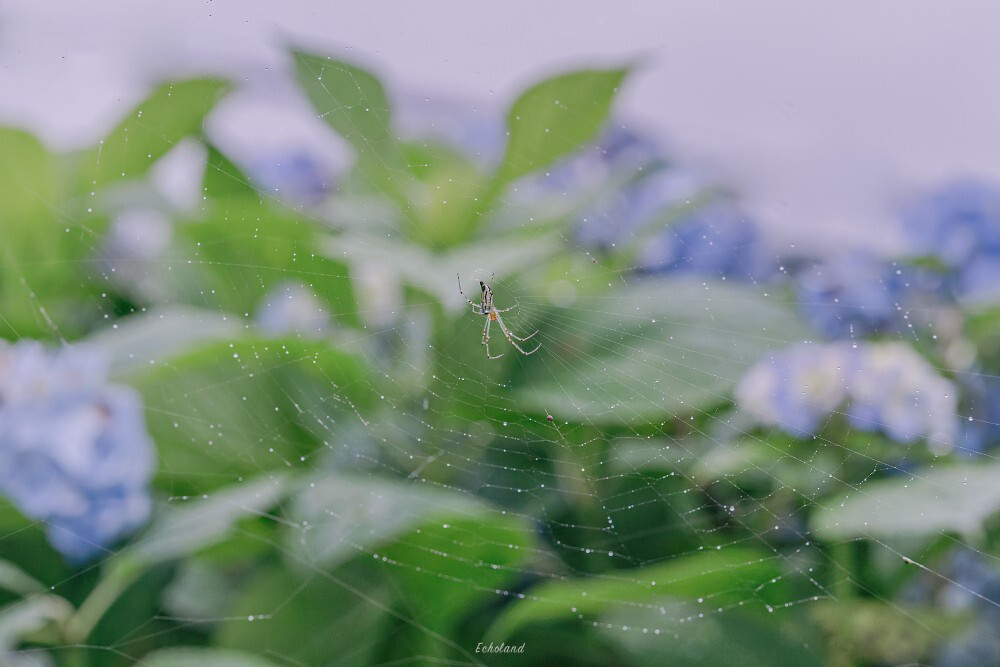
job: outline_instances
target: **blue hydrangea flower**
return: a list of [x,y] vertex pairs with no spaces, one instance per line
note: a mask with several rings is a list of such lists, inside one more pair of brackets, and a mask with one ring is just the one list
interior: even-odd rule
[[920,592],[931,591],[920,596],[938,607],[969,616],[969,624],[963,631],[944,643],[935,663],[949,667],[962,667],[970,665],[1000,664],[1000,638],[996,631],[1000,616],[996,604],[1000,599],[1000,579],[993,568],[981,554],[966,548],[959,548],[949,555],[943,568],[948,583],[942,586],[927,582],[919,582],[922,586]]
[[561,192],[571,191],[577,193],[588,192],[615,179],[625,181],[639,173],[651,173],[668,163],[667,157],[659,145],[650,138],[620,125],[614,125],[607,128],[595,143],[548,169],[541,179],[547,188]]
[[859,253],[846,255],[803,268],[797,276],[797,294],[801,309],[807,320],[818,330],[832,338],[857,337],[894,330],[900,326],[902,305],[908,283],[902,268],[884,263],[869,255]]
[[530,203],[536,207],[551,207],[552,202],[577,205],[582,200],[597,198],[591,204],[597,212],[592,218],[598,218],[600,209],[611,209],[621,190],[633,182],[667,165],[667,157],[656,142],[621,125],[615,125],[607,129],[594,144],[575,153],[543,171],[520,180],[508,196],[508,201],[517,204]]
[[763,246],[755,226],[730,203],[718,202],[699,209],[681,219],[653,237],[645,244],[638,258],[638,269],[651,272],[686,273],[715,278],[733,278],[750,281],[768,279],[774,268],[761,251]]
[[961,420],[961,430],[958,443],[960,448],[959,453],[972,455],[990,450],[1000,443],[1000,377],[984,374],[969,374],[964,377],[963,386],[966,408],[964,413],[968,418]]
[[51,543],[71,561],[83,561],[101,552],[112,542],[141,525],[150,513],[150,501],[147,486],[154,469],[155,457],[153,444],[146,430],[141,399],[131,388],[107,383],[107,361],[91,349],[66,346],[52,354],[37,342],[25,341],[13,344],[0,341],[0,490],[27,516],[45,523]]
[[937,257],[948,267],[953,282],[952,288],[959,297],[972,301],[992,300],[1000,297],[1000,188],[975,181],[959,181],[942,188],[917,201],[904,214],[904,229],[915,253]]
[[304,152],[293,152],[287,154],[255,159],[250,167],[250,175],[261,191],[294,205],[303,206],[314,206],[322,201],[332,189],[333,175],[313,156]]

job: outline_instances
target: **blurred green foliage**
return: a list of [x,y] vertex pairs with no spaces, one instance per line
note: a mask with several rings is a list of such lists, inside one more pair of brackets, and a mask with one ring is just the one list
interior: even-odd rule
[[[733,422],[730,393],[742,363],[811,335],[787,307],[746,286],[672,278],[625,284],[629,253],[619,249],[597,262],[572,251],[571,212],[512,225],[505,212],[511,187],[592,143],[606,123],[626,69],[586,70],[557,76],[531,87],[509,108],[505,157],[491,170],[478,169],[457,151],[399,140],[388,95],[375,75],[351,63],[296,52],[297,80],[319,116],[356,151],[356,163],[336,188],[343,207],[308,212],[257,191],[243,170],[202,134],[205,118],[230,85],[205,79],[165,83],[90,150],[58,156],[24,131],[0,129],[0,335],[87,343],[108,350],[118,377],[141,391],[159,456],[157,515],[146,529],[90,568],[74,572],[46,544],[42,531],[8,506],[0,514],[0,652],[47,650],[58,665],[121,665],[140,657],[146,665],[393,664],[397,661],[510,664],[512,657],[474,653],[479,641],[528,645],[517,664],[869,664],[924,660],[961,622],[958,616],[914,609],[927,623],[912,623],[910,604],[897,594],[915,571],[903,561],[866,563],[862,542],[873,535],[915,556],[938,554],[940,533],[976,534],[998,507],[992,467],[931,471],[918,483],[871,480],[873,463],[897,456],[874,435],[826,434],[837,448],[752,430]],[[101,255],[122,187],[142,187],[150,167],[185,138],[207,149],[202,198],[192,211],[175,210],[172,243],[151,265],[163,294],[153,299],[116,279]],[[487,362],[453,281],[457,270],[473,285],[481,267],[496,273],[498,300],[530,294],[514,323],[518,330],[541,328],[545,354]],[[252,317],[264,297],[291,278],[310,287],[333,317],[333,330],[323,337],[267,336]],[[402,295],[403,317],[380,329],[365,320],[372,306],[355,277],[366,266]],[[557,281],[570,281],[580,297],[572,307],[544,297]],[[867,523],[885,497],[887,506],[909,509]],[[802,524],[775,526],[775,518],[792,516]],[[945,486],[953,503],[934,494]]]

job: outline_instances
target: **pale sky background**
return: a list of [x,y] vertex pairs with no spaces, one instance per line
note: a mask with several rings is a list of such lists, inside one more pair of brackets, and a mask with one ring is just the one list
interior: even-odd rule
[[947,3],[903,0],[863,3],[673,1],[669,2],[509,1],[505,2],[308,2],[245,0],[239,2],[62,0],[0,3],[0,120],[32,128],[56,146],[81,145],[93,140],[136,102],[157,78],[206,70],[238,76],[252,91],[257,106],[240,114],[231,104],[225,129],[254,133],[267,126],[260,141],[305,140],[317,123],[304,106],[283,101],[281,75],[289,66],[282,44],[302,44],[373,67],[393,89],[457,96],[486,105],[505,105],[520,88],[540,77],[572,66],[626,62],[641,57],[643,64],[628,83],[618,110],[663,138],[678,156],[731,184],[774,239],[806,249],[862,244],[890,248],[901,242],[893,211],[903,196],[949,178],[970,174],[1000,181],[1000,157],[996,127],[1000,119],[1000,93],[993,74],[1000,59],[1000,4],[986,1]]

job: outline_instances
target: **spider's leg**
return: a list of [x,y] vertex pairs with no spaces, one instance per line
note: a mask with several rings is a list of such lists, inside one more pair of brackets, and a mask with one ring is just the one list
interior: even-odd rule
[[500,313],[507,312],[517,307],[517,304],[515,304],[511,306],[506,308],[501,309],[497,309],[497,312]]
[[[511,331],[505,327],[505,325],[501,324],[506,333],[512,337],[520,341],[526,341],[534,337],[538,332],[537,330],[525,337],[521,337],[515,334]],[[504,312],[511,309],[509,308],[505,309],[496,311],[497,313]]]
[[[517,344],[514,339],[515,337],[519,340],[526,340],[513,335],[505,325],[501,318],[497,315],[497,321],[509,343],[525,356],[532,354],[540,349],[541,343],[538,344],[535,348],[530,351],[526,351]],[[537,331],[528,337],[529,338],[537,333]]]
[[486,352],[488,359],[498,359],[503,356],[503,353],[496,355],[491,355],[489,351],[488,342],[489,344],[489,333],[490,325],[492,320],[487,314],[485,327],[483,333],[483,340],[482,344],[485,346]]
[[[473,302],[466,296],[462,290],[459,274],[455,274],[458,280],[458,284],[460,293],[465,299],[468,303],[470,305],[481,310],[481,306]],[[485,314],[480,312],[479,314]]]

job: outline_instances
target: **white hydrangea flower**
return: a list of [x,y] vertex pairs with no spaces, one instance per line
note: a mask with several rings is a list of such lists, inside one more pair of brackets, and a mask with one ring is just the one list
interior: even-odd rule
[[756,364],[744,377],[736,388],[735,395],[738,404],[763,423],[775,426],[795,435],[816,432],[822,420],[843,403],[846,396],[848,369],[852,351],[847,346],[838,344],[826,345],[802,343],[772,355]]
[[866,345],[863,363],[851,387],[851,398],[848,414],[853,425],[866,430],[881,430],[896,441],[909,442],[925,437],[937,447],[952,447],[955,439],[957,400],[953,384],[939,375],[908,345],[900,342]]
[[957,400],[954,384],[939,375],[912,347],[900,342],[863,344],[855,348],[844,343],[822,344],[800,344],[766,358],[752,367],[737,386],[735,396],[738,405],[762,423],[777,427],[794,435],[815,434],[827,417],[845,403],[851,426],[868,431],[882,431],[894,440],[908,443],[924,437],[933,449],[943,452],[954,445],[957,426],[956,420]]

